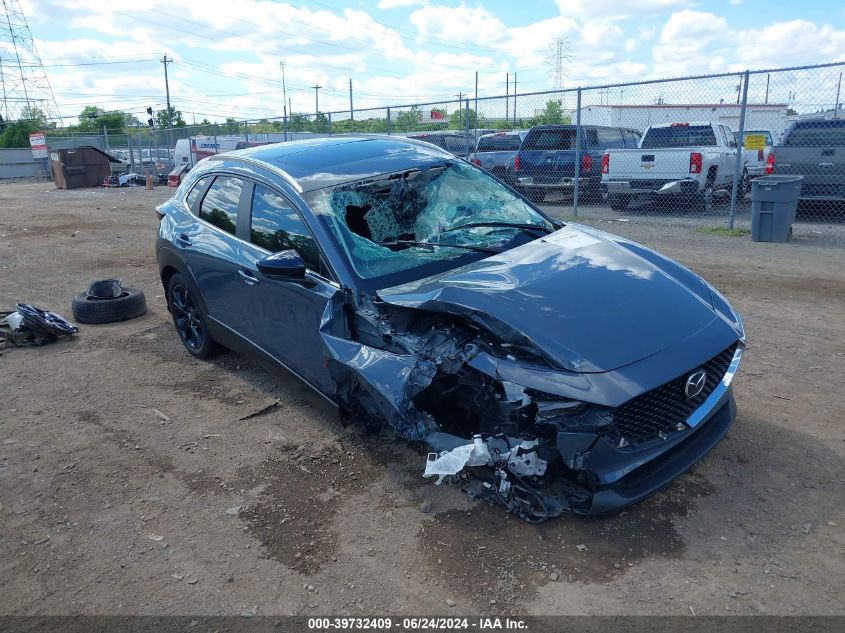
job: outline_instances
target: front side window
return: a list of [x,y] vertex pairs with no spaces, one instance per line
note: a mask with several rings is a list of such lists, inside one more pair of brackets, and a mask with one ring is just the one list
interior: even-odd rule
[[243,186],[243,181],[239,178],[228,176],[218,176],[210,186],[202,202],[199,215],[204,220],[226,232],[236,235],[237,215],[241,193]]
[[409,277],[418,277],[435,272],[431,267],[449,269],[449,263],[470,256],[478,257],[526,243],[554,230],[551,222],[494,178],[459,161],[446,161],[407,171],[314,191],[307,195],[307,200],[319,219],[329,230],[359,277],[380,288],[381,278],[405,271]]
[[297,212],[287,200],[266,187],[256,184],[253,193],[250,232],[250,241],[257,246],[273,253],[291,249],[296,250],[303,259],[310,270],[319,270],[319,253],[315,241]]

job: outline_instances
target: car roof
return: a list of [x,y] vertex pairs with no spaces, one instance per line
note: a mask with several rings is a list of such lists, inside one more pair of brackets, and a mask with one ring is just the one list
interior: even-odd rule
[[374,135],[340,135],[329,137],[264,145],[215,155],[206,159],[212,161],[226,161],[250,163],[264,163],[269,166],[271,171],[280,172],[303,192],[309,191],[412,168],[440,160],[453,160],[454,156],[432,144],[408,138]]

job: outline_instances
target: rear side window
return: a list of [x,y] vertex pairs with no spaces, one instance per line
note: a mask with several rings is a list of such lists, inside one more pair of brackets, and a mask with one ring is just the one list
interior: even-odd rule
[[537,130],[529,133],[524,141],[522,149],[529,150],[574,150],[576,143],[576,136],[574,128],[561,129]]
[[202,202],[199,215],[204,220],[226,232],[236,235],[237,215],[243,183],[241,179],[229,176],[218,176],[209,188]]
[[311,270],[319,271],[319,251],[313,238],[297,212],[287,200],[266,187],[256,184],[253,193],[250,232],[250,241],[257,246],[273,253],[293,249],[297,251]]
[[195,203],[201,193],[209,180],[210,180],[211,176],[206,176],[197,180],[196,182],[187,195],[185,201],[188,210],[193,211]]
[[621,130],[614,128],[597,128],[596,130],[598,142],[598,147],[602,149],[621,148],[625,146]]
[[626,149],[627,148],[637,148],[641,137],[637,132],[630,130],[622,130],[622,133]]
[[478,142],[477,152],[517,151],[520,146],[520,139],[518,135],[504,135],[500,136],[481,137]]
[[815,121],[797,124],[785,141],[785,145],[792,146],[845,146],[845,120],[832,120],[828,121]]
[[696,126],[684,125],[680,126],[661,127],[649,129],[643,138],[641,148],[646,149],[681,147],[716,146],[717,140],[712,126]]

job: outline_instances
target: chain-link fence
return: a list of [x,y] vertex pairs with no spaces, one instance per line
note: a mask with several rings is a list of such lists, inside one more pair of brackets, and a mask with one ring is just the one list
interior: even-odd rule
[[126,133],[62,137],[60,130],[48,133],[50,147],[93,144],[125,160],[129,170],[164,170],[179,164],[192,164],[211,154],[259,144],[352,133],[403,135],[428,141],[487,169],[538,203],[554,207],[559,215],[600,219],[638,218],[642,222],[666,222],[670,218],[693,223],[748,228],[755,180],[769,175],[802,177],[797,223],[825,223],[845,234],[845,122],[842,118],[841,93],[844,63],[728,73],[677,79],[620,83],[552,91],[423,103],[337,112],[299,113],[256,121],[228,120],[224,123],[163,129],[136,128]]

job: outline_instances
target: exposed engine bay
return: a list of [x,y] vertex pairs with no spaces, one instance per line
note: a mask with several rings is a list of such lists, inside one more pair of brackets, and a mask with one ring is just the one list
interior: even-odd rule
[[[581,454],[592,446],[600,435],[613,436],[612,420],[598,407],[529,389],[484,373],[470,364],[482,354],[509,359],[520,358],[548,368],[546,359],[523,337],[508,331],[505,341],[466,319],[382,305],[371,320],[357,319],[357,337],[374,345],[350,363],[359,369],[383,362],[386,381],[399,379],[406,388],[393,390],[387,381],[381,387],[366,384],[361,374],[349,381],[342,399],[350,403],[343,413],[374,431],[386,422],[407,439],[424,441],[432,451],[426,461],[426,476],[438,475],[438,483],[448,477],[460,484],[471,496],[500,504],[524,520],[538,522],[586,504],[591,496],[592,476],[583,469]],[[560,432],[572,433],[567,442],[561,443]]]

